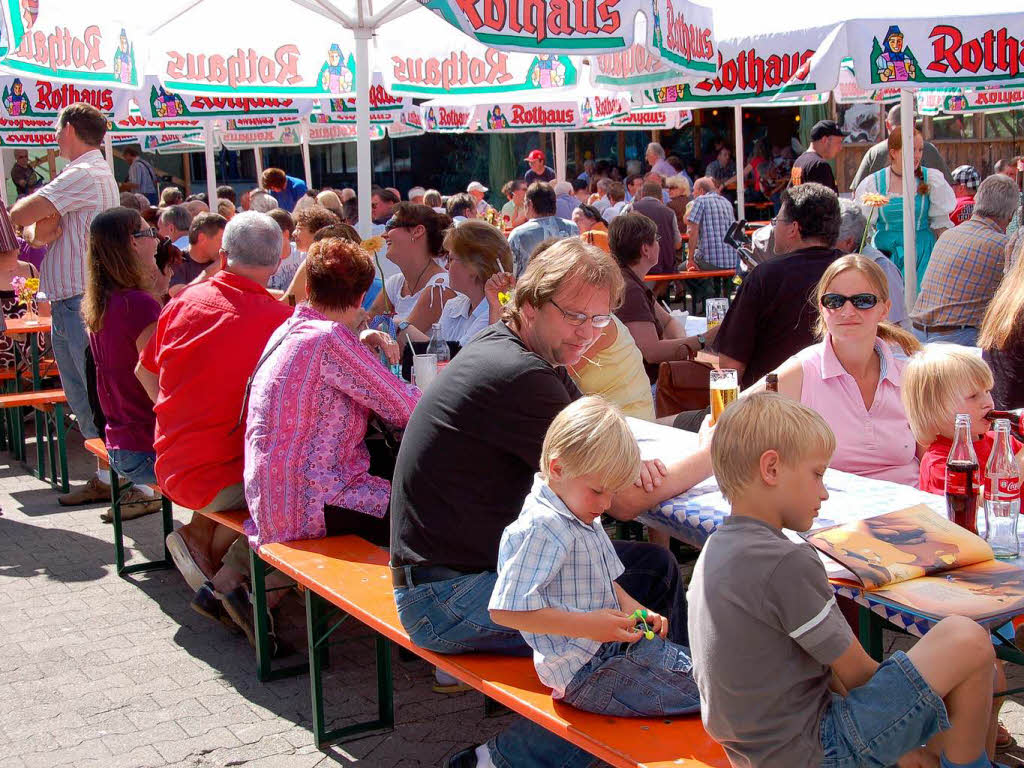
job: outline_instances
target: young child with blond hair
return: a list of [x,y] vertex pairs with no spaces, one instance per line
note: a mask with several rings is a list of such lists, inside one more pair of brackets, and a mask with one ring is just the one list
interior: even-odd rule
[[[561,411],[548,428],[542,448],[540,470],[519,517],[504,530],[499,549],[497,581],[488,607],[494,623],[520,630],[534,652],[534,664],[541,681],[552,689],[552,696],[582,710],[618,716],[662,716],[695,712],[699,705],[688,649],[667,640],[668,619],[642,606],[615,582],[624,569],[600,520],[616,493],[631,485],[638,475],[641,460],[638,445],[619,409],[601,397],[581,397]],[[637,610],[644,612],[647,628],[633,616]]]
[[992,696],[996,679],[995,656],[987,631],[969,619],[950,616],[937,624],[907,652],[896,651],[880,665],[866,654],[841,614],[821,560],[811,545],[791,540],[782,530],[808,531],[828,493],[822,480],[836,444],[831,430],[816,412],[780,394],[761,393],[738,399],[720,417],[711,445],[714,474],[732,512],[706,543],[698,559],[688,593],[690,638],[704,724],[709,734],[723,745],[734,768],[788,768],[810,766],[845,768],[894,765],[990,768],[996,730]]
[[[978,475],[975,479],[977,487],[983,487],[987,462],[994,445],[995,435],[986,416],[993,408],[992,396],[993,376],[989,366],[969,349],[951,344],[930,344],[911,358],[904,371],[901,395],[910,426],[918,443],[927,448],[920,461],[920,490],[941,495],[945,490],[945,466],[952,445],[956,415],[962,413],[970,416],[974,449],[979,461]],[[1012,451],[1021,465],[1023,445],[1011,436]]]

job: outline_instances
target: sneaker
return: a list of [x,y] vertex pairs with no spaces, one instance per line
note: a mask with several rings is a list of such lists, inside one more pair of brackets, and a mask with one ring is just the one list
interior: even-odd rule
[[449,757],[445,763],[445,768],[477,768],[478,764],[476,748],[470,747],[460,751]]
[[110,486],[93,476],[85,485],[69,493],[58,496],[58,503],[63,506],[75,506],[111,500],[111,493]]
[[193,592],[198,591],[207,579],[206,576],[196,563],[183,538],[178,532],[174,531],[167,536],[166,545],[173,562]]
[[[149,496],[139,489],[133,487],[128,493],[122,494],[120,503],[122,521],[130,520],[150,514],[159,513],[162,509],[162,498],[158,496]],[[113,508],[112,506],[100,514],[101,521],[108,523],[113,523]]]
[[223,610],[220,602],[210,581],[206,581],[196,592],[189,606],[199,614],[216,621],[220,621],[223,614]]
[[453,676],[445,672],[439,668],[435,667],[434,672],[435,681],[432,687],[433,692],[441,694],[453,694],[473,690],[472,686],[462,682]]
[[239,586],[225,594],[216,593],[224,609],[234,622],[245,634],[251,645],[255,648],[256,644],[253,615],[253,609],[246,586]]

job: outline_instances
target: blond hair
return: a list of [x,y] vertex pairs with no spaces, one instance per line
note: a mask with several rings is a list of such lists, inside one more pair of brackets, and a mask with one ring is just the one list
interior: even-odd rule
[[477,219],[468,219],[455,227],[448,228],[445,233],[442,247],[452,258],[458,258],[475,276],[481,284],[486,283],[489,278],[499,271],[499,262],[502,270],[511,274],[513,267],[513,256],[507,240],[500,230],[485,221]]
[[316,198],[316,203],[328,209],[344,220],[344,215],[341,201],[337,194],[332,190],[326,190],[319,193]]
[[978,389],[990,390],[993,385],[993,375],[987,364],[972,351],[957,345],[941,343],[928,345],[910,359],[902,374],[901,396],[911,429],[918,443],[928,446],[944,431],[949,432],[954,422],[958,402]]
[[1021,251],[1010,269],[1006,273],[985,313],[978,338],[978,346],[987,350],[1002,350],[1020,337],[1021,322],[1024,314],[1024,240]]
[[[827,328],[821,306],[821,299],[828,291],[829,285],[841,274],[848,271],[857,271],[870,282],[875,293],[882,302],[890,301],[888,281],[882,269],[870,258],[859,254],[850,254],[841,257],[830,264],[820,279],[815,292],[815,304],[818,314],[818,318],[815,328],[815,335],[820,340],[825,338]],[[908,357],[921,349],[921,344],[913,335],[894,324],[886,322],[879,322],[876,333],[877,337],[889,345],[897,344]]]
[[817,412],[787,397],[774,393],[757,393],[739,399],[727,408],[719,419],[711,445],[712,466],[719,487],[724,497],[733,502],[758,475],[761,456],[767,451],[774,449],[783,465],[790,467],[811,456],[831,457],[835,450],[836,440],[830,428]]
[[633,483],[638,475],[641,459],[638,445],[622,413],[617,406],[600,396],[587,396],[574,401],[559,413],[548,428],[543,444],[540,463],[540,476],[547,481],[551,459],[558,459],[562,467],[564,480],[590,473],[600,477],[604,490],[618,492]]
[[624,281],[618,264],[611,256],[595,246],[587,245],[577,237],[567,237],[531,257],[527,267],[518,281],[503,314],[506,319],[519,324],[522,307],[527,304],[539,309],[549,302],[564,284],[576,280],[585,285],[607,288],[610,294],[610,313],[620,306],[624,289]]

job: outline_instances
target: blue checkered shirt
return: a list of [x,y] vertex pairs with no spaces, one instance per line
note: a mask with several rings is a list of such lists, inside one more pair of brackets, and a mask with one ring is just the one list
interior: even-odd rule
[[[499,546],[497,579],[488,609],[515,611],[531,611],[547,608],[578,612],[620,608],[612,583],[625,569],[598,518],[590,526],[579,520],[538,475],[519,517],[505,529]],[[593,658],[602,643],[590,639],[523,632],[524,638],[534,651],[535,668],[541,681],[553,689],[554,698],[560,698],[576,673]]]
[[579,229],[575,223],[556,216],[546,216],[530,220],[516,227],[509,236],[508,241],[514,257],[514,276],[518,279],[526,269],[533,251],[541,242],[552,237],[562,238],[579,235]]
[[1007,236],[991,219],[975,214],[970,220],[944,232],[934,245],[911,317],[914,322],[927,327],[938,326],[967,326],[980,328],[986,310],[1003,276]]
[[715,193],[708,192],[694,199],[687,219],[699,225],[699,244],[689,244],[694,250],[694,256],[721,269],[736,269],[738,265],[738,252],[723,241],[730,225],[736,220],[733,205],[725,198]]

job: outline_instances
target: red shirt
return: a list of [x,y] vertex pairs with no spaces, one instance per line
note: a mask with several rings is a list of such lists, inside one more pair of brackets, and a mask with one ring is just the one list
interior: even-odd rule
[[[929,447],[920,462],[920,487],[922,491],[942,495],[945,491],[945,471],[947,459],[952,446],[952,440],[940,436]],[[975,479],[975,486],[984,491],[985,471],[995,440],[995,431],[989,431],[979,440],[972,443],[979,462],[978,474]],[[1016,456],[1024,445],[1010,434],[1011,452]]]
[[242,482],[245,424],[235,429],[241,412],[246,384],[274,330],[291,315],[291,308],[273,298],[263,286],[224,269],[205,282],[189,287],[161,311],[155,333],[141,355],[141,365],[159,377],[159,393],[154,408],[156,418],[154,448],[156,453],[155,473],[162,489],[174,502],[191,509],[204,508],[224,488]]
[[950,214],[950,219],[953,225],[956,226],[965,222],[970,219],[973,213],[975,202],[974,196],[957,197],[954,210]]

